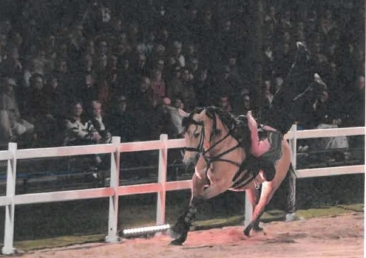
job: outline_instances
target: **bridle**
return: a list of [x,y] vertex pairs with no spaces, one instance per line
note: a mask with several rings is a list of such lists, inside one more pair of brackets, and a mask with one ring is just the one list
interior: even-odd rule
[[[197,152],[195,159],[195,167],[201,154],[206,163],[206,174],[210,168],[212,163],[217,162],[224,162],[229,163],[239,168],[232,179],[233,183],[232,188],[242,187],[248,184],[254,180],[259,172],[259,170],[252,170],[253,167],[249,164],[254,164],[253,161],[248,162],[248,160],[252,160],[253,156],[249,155],[242,161],[240,163],[232,160],[223,158],[223,156],[229,153],[242,146],[242,142],[235,137],[234,133],[236,129],[236,125],[232,124],[231,126],[225,125],[228,129],[228,133],[208,148],[209,149],[204,150],[205,130],[205,126],[203,122],[199,122],[193,119],[191,115],[183,119],[182,124],[186,129],[193,124],[197,126],[202,126],[202,130],[200,134],[200,139],[197,147],[185,147],[184,150],[186,151]],[[230,136],[231,136],[239,143],[234,146],[214,156],[209,155],[209,152]],[[216,113],[212,112],[211,114],[207,113],[205,114],[213,120],[213,124],[209,140],[211,143],[211,139],[217,135],[216,120]],[[241,173],[244,172],[244,175]]]
[[[241,166],[241,164],[232,160],[224,159],[222,157],[240,147],[240,143],[231,148],[220,153],[214,156],[207,155],[210,151],[221,143],[230,136],[232,136],[235,127],[229,129],[226,135],[212,145],[206,150],[205,150],[203,145],[205,137],[205,126],[203,122],[199,122],[195,120],[191,117],[188,117],[184,122],[186,129],[189,125],[193,124],[197,126],[202,126],[202,130],[201,130],[199,142],[197,147],[184,147],[184,151],[197,152],[195,159],[195,162],[197,162],[200,155],[202,155],[206,162],[208,169],[211,163],[219,161],[227,162],[235,165],[239,167]],[[214,121],[211,132],[209,141],[211,142],[212,137],[213,137],[217,134],[216,121],[216,114],[212,114],[212,117],[208,116]]]

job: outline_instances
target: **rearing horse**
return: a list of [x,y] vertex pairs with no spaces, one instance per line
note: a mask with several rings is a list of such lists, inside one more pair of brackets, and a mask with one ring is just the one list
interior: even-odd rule
[[[245,122],[235,119],[232,115],[214,107],[209,107],[202,109],[197,109],[189,114],[181,114],[186,117],[183,120],[186,144],[185,153],[183,161],[186,165],[195,164],[195,172],[192,179],[192,196],[189,207],[183,215],[179,217],[177,223],[170,229],[169,234],[175,239],[171,244],[182,244],[186,239],[189,228],[200,203],[216,196],[228,190],[237,191],[246,191],[253,206],[253,214],[251,222],[244,230],[244,234],[248,236],[251,229],[255,227],[260,216],[285,177],[290,165],[290,146],[282,136],[280,141],[281,156],[276,164],[276,173],[272,176],[267,175],[264,171],[265,163],[250,154],[250,134],[249,129],[245,127]],[[258,191],[259,185],[262,185],[262,192],[258,202]]]

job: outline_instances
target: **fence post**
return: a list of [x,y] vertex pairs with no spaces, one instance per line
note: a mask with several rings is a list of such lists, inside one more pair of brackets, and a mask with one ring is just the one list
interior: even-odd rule
[[157,203],[156,222],[157,226],[165,223],[165,219],[166,197],[166,182],[167,176],[168,150],[167,148],[168,138],[167,134],[164,134],[160,135],[160,141],[162,141],[163,145],[163,146],[159,151],[159,160],[158,183],[161,184],[162,190],[157,193]]
[[119,200],[118,189],[119,185],[120,163],[120,150],[119,152],[120,137],[112,137],[112,143],[115,147],[115,152],[111,154],[110,180],[110,185],[114,190],[114,195],[109,197],[109,213],[108,230],[108,234],[106,238],[106,242],[113,243],[119,242],[118,229],[118,214]]
[[15,192],[16,186],[16,169],[17,161],[16,157],[17,143],[9,143],[8,149],[13,155],[12,159],[7,161],[7,177],[6,196],[11,199],[11,203],[5,207],[5,222],[4,241],[4,245],[2,249],[2,253],[6,255],[15,253],[15,250],[13,245],[14,235],[14,213],[15,209],[14,198],[16,191]]
[[244,226],[246,227],[251,222],[253,211],[253,207],[248,196],[249,195],[245,193],[245,206],[244,217],[245,215]]
[[297,125],[295,124],[293,124],[291,128],[292,133],[293,131],[293,136],[289,141],[291,148],[291,162],[293,166],[293,168],[296,172],[296,165],[297,147]]

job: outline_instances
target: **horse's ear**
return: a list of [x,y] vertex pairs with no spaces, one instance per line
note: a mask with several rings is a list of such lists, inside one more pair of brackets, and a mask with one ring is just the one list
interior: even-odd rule
[[206,114],[206,109],[204,109],[198,114],[197,119],[199,121],[203,121]]
[[178,112],[181,117],[188,117],[189,115],[190,114],[181,109],[178,109]]

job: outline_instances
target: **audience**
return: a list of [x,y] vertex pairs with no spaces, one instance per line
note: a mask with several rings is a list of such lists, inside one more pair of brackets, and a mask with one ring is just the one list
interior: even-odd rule
[[[338,7],[334,6],[311,5],[307,8],[296,8],[296,3],[283,6],[279,3],[264,4],[264,28],[262,53],[253,53],[256,38],[250,35],[251,10],[235,1],[222,5],[215,2],[208,2],[204,5],[190,3],[184,8],[174,8],[175,2],[164,3],[149,1],[145,4],[123,4],[113,0],[98,2],[90,9],[82,2],[78,11],[82,19],[61,16],[56,11],[59,4],[51,1],[49,12],[46,18],[33,11],[42,3],[30,0],[36,6],[15,21],[12,17],[4,17],[0,24],[0,74],[4,79],[1,86],[1,142],[21,140],[20,136],[27,135],[24,139],[35,146],[60,146],[59,135],[66,135],[63,142],[67,145],[109,142],[111,135],[121,136],[122,141],[155,140],[161,133],[168,132],[173,139],[182,133],[176,111],[184,102],[184,109],[188,112],[197,106],[219,105],[229,112],[239,115],[258,107],[259,114],[265,111],[290,68],[296,52],[296,41],[304,40],[315,57],[318,72],[328,86],[328,94],[314,104],[314,110],[307,110],[307,128],[316,128],[326,116],[334,118],[339,126],[364,126],[364,109],[357,108],[364,105],[364,77],[359,75],[364,72],[364,33],[358,33],[364,31],[364,13],[358,11],[353,18],[349,15],[357,6]],[[262,78],[254,78],[256,65],[261,60]],[[91,115],[88,121],[83,121],[83,107],[81,102],[85,104],[85,113]],[[66,113],[66,103],[73,103],[71,113]],[[72,1],[62,8],[73,8]],[[112,3],[117,9],[109,7],[108,2]],[[343,103],[342,108],[337,108],[337,103]],[[335,108],[334,114],[328,111]],[[322,102],[326,98],[327,106]],[[265,100],[258,105],[258,100]],[[46,138],[52,141],[41,141]]]

